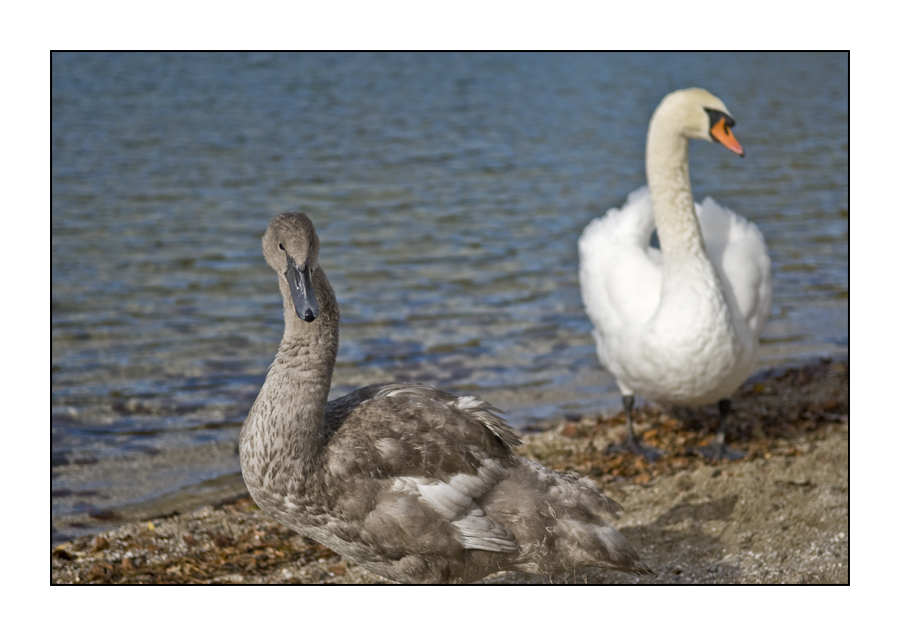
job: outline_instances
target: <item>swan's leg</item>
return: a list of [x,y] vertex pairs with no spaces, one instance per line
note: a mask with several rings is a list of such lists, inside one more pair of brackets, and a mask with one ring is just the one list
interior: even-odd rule
[[620,453],[627,452],[642,455],[652,462],[654,462],[665,454],[664,452],[656,448],[642,444],[640,436],[635,435],[633,428],[632,411],[634,403],[634,395],[623,395],[622,399],[627,423],[627,438],[625,442],[621,444],[610,445],[606,450],[607,454]]
[[719,421],[719,427],[714,441],[708,445],[703,447],[693,447],[692,450],[701,454],[711,459],[729,459],[734,460],[743,458],[747,453],[732,449],[725,444],[725,433],[727,416],[730,410],[730,399],[723,399],[718,402],[720,416]]

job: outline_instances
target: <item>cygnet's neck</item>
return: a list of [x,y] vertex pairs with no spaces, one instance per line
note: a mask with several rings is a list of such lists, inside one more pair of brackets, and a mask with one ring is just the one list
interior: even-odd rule
[[312,283],[320,309],[319,317],[308,323],[298,318],[286,280],[279,275],[279,285],[284,301],[285,331],[275,359],[270,369],[266,384],[277,388],[279,392],[275,399],[281,408],[287,411],[277,424],[286,427],[283,433],[287,438],[298,441],[293,446],[310,455],[316,454],[325,443],[324,416],[338,348],[340,315],[334,293],[323,271],[319,268],[313,272]]
[[657,113],[651,121],[648,133],[646,156],[646,171],[661,250],[666,264],[672,265],[681,262],[699,259],[707,260],[699,224],[695,213],[689,175],[688,140],[663,113]]

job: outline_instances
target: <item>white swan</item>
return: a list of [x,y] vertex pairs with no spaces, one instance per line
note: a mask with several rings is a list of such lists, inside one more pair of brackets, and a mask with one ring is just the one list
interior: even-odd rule
[[[730,131],[734,121],[722,101],[705,90],[694,88],[673,92],[663,99],[650,120],[646,151],[648,186],[631,193],[622,209],[613,209],[587,225],[579,241],[581,296],[593,326],[599,360],[615,377],[623,397],[628,426],[627,444],[612,450],[628,449],[655,459],[662,453],[643,444],[634,435],[631,414],[635,393],[664,405],[696,406],[718,402],[721,416],[715,443],[698,450],[711,457],[738,457],[742,454],[728,449],[723,438],[730,396],[752,372],[757,358],[759,337],[769,316],[772,296],[771,267],[763,235],[755,225],[707,197],[700,206],[693,202],[688,171],[688,142],[691,138],[718,142],[743,157],[743,150]],[[654,226],[658,234],[660,250],[649,246]]]
[[377,574],[402,582],[470,582],[502,569],[557,576],[585,566],[612,568],[638,574],[652,572],[627,542],[603,517],[616,515],[621,506],[604,496],[590,479],[560,473],[513,454],[512,447],[522,443],[493,406],[473,396],[460,397],[418,384],[370,385],[327,402],[338,345],[340,315],[335,295],[318,261],[319,241],[311,221],[303,214],[281,214],[272,221],[262,240],[265,259],[277,273],[284,304],[285,331],[279,350],[240,434],[240,457],[244,481],[259,507],[293,530],[319,541]]

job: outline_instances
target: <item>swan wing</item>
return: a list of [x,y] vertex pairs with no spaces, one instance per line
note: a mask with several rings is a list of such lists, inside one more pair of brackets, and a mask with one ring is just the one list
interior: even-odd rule
[[709,196],[700,204],[695,204],[707,253],[720,278],[726,294],[730,296],[756,339],[758,339],[769,317],[772,299],[771,264],[763,235],[756,225],[725,207],[720,205]]
[[496,437],[500,442],[509,448],[521,445],[522,441],[514,429],[507,425],[502,416],[503,411],[486,401],[474,396],[458,396],[441,390],[433,386],[414,383],[390,383],[365,386],[329,402],[326,409],[326,430],[330,432],[336,431],[356,408],[368,400],[392,397],[404,397],[421,401],[434,401],[447,407],[455,409],[468,416],[476,427],[481,426]]
[[612,357],[609,352],[634,340],[628,336],[648,322],[658,307],[662,282],[662,258],[658,249],[650,247],[650,239],[654,226],[653,210],[648,187],[643,187],[630,194],[622,209],[613,208],[602,217],[594,220],[585,228],[579,241],[580,266],[579,271],[582,298],[586,311],[594,326],[594,335],[602,362],[609,368]]
[[357,520],[347,527],[360,527],[385,554],[446,552],[461,548],[500,552],[517,552],[519,544],[511,531],[488,516],[479,501],[509,476],[508,468],[517,462],[509,447],[522,443],[513,430],[503,421],[497,408],[473,396],[459,397],[423,384],[388,384],[359,390],[369,398],[359,402],[346,416],[328,447],[328,467],[332,482],[328,488],[338,496],[342,513]]
[[440,403],[447,407],[455,409],[467,415],[490,432],[509,448],[520,445],[522,442],[517,433],[504,422],[502,410],[475,396],[458,396],[441,390],[431,385],[396,383],[383,385],[379,390],[375,397],[386,397],[403,396],[414,397],[421,400],[432,400]]

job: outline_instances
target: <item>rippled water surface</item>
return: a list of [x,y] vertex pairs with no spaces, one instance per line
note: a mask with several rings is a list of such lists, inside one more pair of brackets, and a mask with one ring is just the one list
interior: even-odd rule
[[516,427],[563,413],[614,408],[619,399],[612,377],[598,365],[578,289],[576,241],[583,227],[645,182],[643,156],[647,122],[660,99],[670,90],[698,84],[719,95],[733,113],[746,159],[700,141],[691,145],[691,174],[695,197],[711,196],[757,223],[767,238],[774,266],[775,306],[763,339],[761,366],[848,351],[849,87],[846,54],[355,55],[309,54],[54,54],[52,58],[52,315],[51,408],[54,517],[61,531],[73,533],[92,523],[137,515],[161,502],[208,497],[240,484],[234,443],[282,333],[282,309],[276,279],[262,258],[259,240],[272,215],[303,210],[314,220],[322,242],[320,259],[342,304],[342,338],[332,397],[364,384],[395,379],[425,381],[451,390],[477,392],[505,410]]

